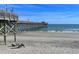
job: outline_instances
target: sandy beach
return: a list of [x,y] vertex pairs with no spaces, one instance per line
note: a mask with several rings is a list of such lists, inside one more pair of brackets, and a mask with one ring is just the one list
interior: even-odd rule
[[17,33],[17,43],[22,43],[20,42],[24,43],[25,47],[25,48],[22,47],[18,49],[10,49],[12,48],[7,46],[10,46],[13,41],[13,36],[11,35],[7,35],[7,45],[4,45],[3,38],[4,37],[0,35],[0,54],[78,54],[79,52],[79,33],[75,32],[69,32],[71,33],[65,32],[21,32]]

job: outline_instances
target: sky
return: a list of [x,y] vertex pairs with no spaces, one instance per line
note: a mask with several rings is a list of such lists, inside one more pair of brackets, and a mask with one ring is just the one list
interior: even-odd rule
[[0,4],[0,9],[3,9],[6,5],[7,7],[10,11],[13,7],[13,13],[17,14],[19,16],[19,20],[24,21],[29,21],[27,20],[35,22],[40,22],[44,21],[49,23],[50,24],[79,24],[79,4],[10,4],[4,5],[6,4]]

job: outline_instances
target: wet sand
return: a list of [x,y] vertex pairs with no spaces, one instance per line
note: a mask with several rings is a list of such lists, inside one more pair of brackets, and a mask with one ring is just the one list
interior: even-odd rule
[[25,47],[26,48],[21,47],[23,48],[15,49],[10,49],[12,48],[7,46],[11,46],[10,45],[13,41],[13,36],[12,35],[8,35],[7,38],[7,44],[5,47],[3,40],[3,38],[0,34],[0,54],[75,54],[79,53],[79,33],[75,32],[69,32],[71,33],[65,32],[19,32],[21,33],[17,33],[17,42],[22,43],[20,42],[24,43]]

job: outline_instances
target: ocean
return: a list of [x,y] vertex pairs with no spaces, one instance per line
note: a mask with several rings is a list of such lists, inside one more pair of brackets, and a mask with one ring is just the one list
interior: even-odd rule
[[56,32],[59,31],[79,31],[79,24],[48,24],[47,31],[51,32],[56,31]]
[[[79,24],[48,24],[48,26],[43,28],[40,28],[32,30],[29,29],[28,31],[44,31],[53,32],[62,31],[60,32],[64,31],[68,31],[79,32]],[[22,28],[20,25],[21,31],[22,29],[23,25]],[[20,31],[20,30],[19,29],[19,31]],[[26,29],[26,31],[27,31],[27,30]]]

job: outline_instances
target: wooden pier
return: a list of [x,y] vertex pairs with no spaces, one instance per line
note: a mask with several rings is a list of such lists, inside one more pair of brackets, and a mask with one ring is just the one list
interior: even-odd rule
[[42,28],[47,27],[48,23],[42,22],[32,22],[28,21],[30,22],[25,21],[21,21],[17,23],[17,27],[18,25],[17,30],[20,31],[31,31]]
[[6,38],[7,34],[11,32],[14,33],[14,41],[16,41],[16,25],[18,20],[18,16],[14,14],[11,12],[7,12],[7,8],[4,12],[4,10],[0,11],[0,34],[4,36],[4,42],[6,46]]

